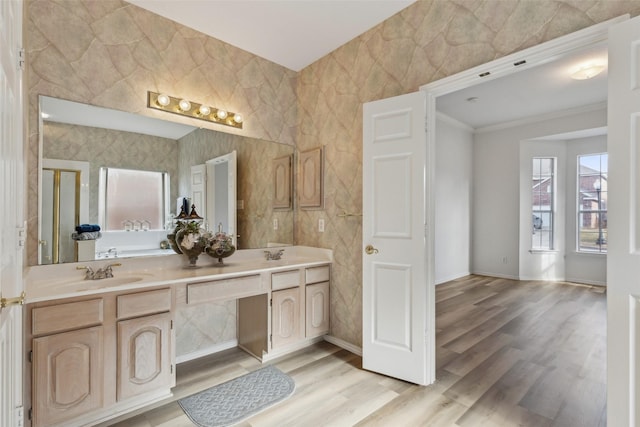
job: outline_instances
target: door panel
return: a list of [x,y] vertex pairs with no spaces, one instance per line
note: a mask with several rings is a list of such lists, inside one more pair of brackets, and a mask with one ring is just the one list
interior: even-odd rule
[[433,275],[428,274],[427,249],[432,236],[426,236],[427,198],[427,147],[425,127],[426,111],[426,95],[420,92],[364,104],[363,153],[363,289],[363,368],[422,385],[434,382],[435,363],[429,356],[431,347],[435,344],[433,323],[427,320],[433,317],[434,302],[429,300],[429,289]]
[[640,390],[640,167],[640,17],[611,27],[609,35],[609,80],[608,116],[609,188],[607,278],[607,424],[614,426],[636,426],[640,420],[640,406],[637,402]]

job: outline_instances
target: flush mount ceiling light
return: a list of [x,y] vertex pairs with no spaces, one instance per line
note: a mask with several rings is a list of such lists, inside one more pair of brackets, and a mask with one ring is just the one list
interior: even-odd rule
[[570,77],[575,80],[585,80],[590,79],[596,76],[606,69],[606,65],[605,64],[593,62],[584,63],[574,68],[570,73]]
[[242,129],[243,125],[243,117],[239,114],[226,111],[226,110],[214,108],[206,105],[174,97],[164,94],[148,91],[148,100],[147,107],[172,113],[188,117]]

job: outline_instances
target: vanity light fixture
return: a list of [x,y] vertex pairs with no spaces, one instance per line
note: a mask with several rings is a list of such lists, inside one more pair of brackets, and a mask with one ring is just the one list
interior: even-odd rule
[[148,98],[147,107],[201,120],[242,129],[243,125],[243,119],[242,115],[224,110],[211,107],[207,105],[189,101],[185,99],[177,98],[164,94],[148,91]]
[[606,66],[604,64],[591,62],[582,64],[573,69],[570,73],[570,77],[575,80],[585,80],[590,79],[596,76],[605,70]]

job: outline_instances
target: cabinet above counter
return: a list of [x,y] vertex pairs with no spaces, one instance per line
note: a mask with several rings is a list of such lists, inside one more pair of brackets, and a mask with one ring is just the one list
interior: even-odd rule
[[36,266],[28,267],[25,272],[26,303],[30,303],[118,291],[128,291],[173,284],[190,283],[195,281],[218,280],[256,274],[284,271],[303,266],[323,265],[333,261],[332,250],[302,246],[284,247],[284,253],[281,259],[266,261],[263,249],[238,250],[233,256],[226,259],[224,266],[218,266],[215,259],[203,256],[199,259],[197,268],[187,268],[188,261],[184,255],[173,255],[162,257],[145,257],[121,260],[118,266],[113,267],[113,278],[93,280],[85,280],[85,272],[77,268],[87,266],[96,270],[113,264],[113,260],[94,261],[87,263],[78,263]]

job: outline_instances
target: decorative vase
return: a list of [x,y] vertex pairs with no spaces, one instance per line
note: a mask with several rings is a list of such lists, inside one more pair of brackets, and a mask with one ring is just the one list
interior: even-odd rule
[[188,228],[185,228],[178,231],[175,236],[175,240],[178,247],[182,254],[186,255],[189,261],[189,268],[197,268],[196,263],[199,256],[205,249],[206,243],[201,234],[200,230],[194,231]]
[[236,249],[232,243],[233,241],[231,236],[222,231],[222,225],[221,222],[218,226],[218,232],[211,236],[208,240],[205,251],[208,255],[214,258],[217,258],[219,267],[223,265],[223,259],[233,254]]

